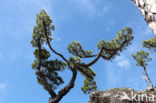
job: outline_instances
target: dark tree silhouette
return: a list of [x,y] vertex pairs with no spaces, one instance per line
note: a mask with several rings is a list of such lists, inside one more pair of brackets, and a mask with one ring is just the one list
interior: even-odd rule
[[[36,72],[38,82],[44,87],[44,89],[48,91],[50,95],[49,103],[58,103],[74,86],[75,81],[77,77],[77,72],[80,72],[84,77],[85,75],[86,79],[84,82],[84,86],[81,88],[84,93],[89,93],[97,90],[96,81],[95,83],[94,78],[96,74],[91,67],[94,64],[101,58],[105,60],[111,60],[115,58],[115,56],[121,54],[119,53],[128,46],[133,38],[131,29],[127,27],[118,32],[116,38],[109,41],[101,40],[97,45],[99,52],[98,54],[93,54],[93,52],[89,50],[84,50],[80,43],[76,41],[71,42],[68,47],[69,54],[70,52],[73,56],[68,59],[63,55],[60,53],[54,50],[54,48],[51,44],[52,39],[53,40],[52,36],[52,32],[55,28],[49,15],[43,10],[41,10],[39,14],[37,14],[36,25],[33,30],[33,34],[31,43],[32,45],[35,49],[34,54],[36,59],[35,59],[33,65],[32,63],[32,67]],[[72,72],[72,76],[71,79],[64,88],[59,90],[57,94],[56,92],[56,88],[57,90],[59,86],[64,83],[63,77],[59,76],[58,72],[62,72],[67,69],[68,69]],[[59,57],[62,59],[60,60],[57,59],[53,60],[50,59],[51,53],[53,53]],[[82,62],[83,58],[93,58],[92,62],[86,63]],[[48,45],[50,51],[48,51],[45,47],[45,45]]]

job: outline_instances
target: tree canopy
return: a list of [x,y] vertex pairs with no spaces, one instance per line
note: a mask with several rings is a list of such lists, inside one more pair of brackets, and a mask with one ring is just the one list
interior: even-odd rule
[[152,49],[156,51],[156,35],[155,37],[149,40],[147,40],[143,41],[143,47],[145,47],[149,49],[149,50],[153,50]]
[[[132,31],[131,29],[127,27],[118,32],[116,38],[113,39],[109,41],[101,40],[98,42],[97,47],[99,49],[99,53],[97,54],[90,50],[85,50],[82,46],[78,41],[74,41],[70,43],[68,47],[68,51],[72,54],[72,57],[67,58],[63,55],[55,50],[54,50],[52,44],[51,46],[51,41],[55,39],[52,38],[52,33],[55,28],[53,24],[52,20],[45,10],[41,10],[39,14],[37,14],[36,25],[34,26],[31,44],[35,48],[34,52],[35,58],[34,63],[32,63],[32,67],[36,72],[37,79],[40,84],[42,85],[45,90],[47,90],[50,95],[49,103],[58,103],[74,86],[75,81],[77,77],[77,72],[80,72],[86,79],[84,82],[84,86],[81,88],[84,93],[89,93],[97,90],[96,82],[94,80],[94,76],[95,78],[96,74],[92,68],[90,67],[94,64],[101,58],[105,60],[112,60],[114,59],[116,55],[120,55],[121,52],[129,45],[130,45],[132,40],[133,40]],[[71,79],[63,89],[58,90],[59,86],[64,83],[63,77],[59,76],[59,72],[63,72],[67,69],[68,69],[72,72],[72,76]],[[53,53],[61,58],[61,60],[55,59],[56,60],[51,60],[51,53]],[[87,63],[83,62],[84,57],[85,58],[93,58],[92,62]],[[48,49],[44,46],[48,45],[49,49]],[[56,93],[56,88],[58,91],[58,93]]]
[[[147,85],[147,87],[149,82],[152,89],[153,87],[153,85],[150,79],[146,69],[147,69],[148,64],[146,63],[152,60],[152,58],[148,56],[151,54],[148,52],[146,52],[143,50],[140,51],[139,50],[136,54],[132,54],[133,58],[136,60],[137,64],[135,65],[140,66],[144,69],[145,74],[144,72],[143,75],[145,75],[145,78],[144,78],[146,82]],[[142,44],[144,48],[147,48],[151,51],[152,50],[156,51],[156,35],[155,37],[149,40],[144,40]]]

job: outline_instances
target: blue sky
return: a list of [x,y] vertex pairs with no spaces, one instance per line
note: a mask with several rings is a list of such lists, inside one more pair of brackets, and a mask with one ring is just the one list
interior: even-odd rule
[[[132,4],[131,0],[87,0],[0,0],[0,66],[0,103],[48,103],[49,94],[37,83],[35,73],[31,68],[31,64],[34,59],[33,53],[34,47],[33,49],[30,43],[32,36],[32,31],[35,24],[36,15],[41,9],[45,9],[49,14],[52,18],[56,29],[53,33],[53,37],[56,39],[52,43],[53,47],[59,52],[63,54],[67,57],[72,56],[68,53],[67,48],[68,44],[74,40],[80,41],[84,48],[91,50],[94,50],[95,53],[99,52],[96,46],[99,40],[103,39],[110,40],[116,37],[116,33],[126,26],[131,27],[133,30],[134,39],[131,45],[118,56],[115,60],[111,61],[105,61],[101,59],[92,67],[96,71],[97,75],[95,79],[100,90],[104,90],[112,88],[125,87],[129,87],[133,88],[137,90],[142,90],[146,88],[145,80],[144,82],[142,75],[143,70],[135,65],[135,61],[132,59],[131,54],[137,51],[142,49],[142,41],[151,38],[155,35],[149,30],[145,21],[143,17],[136,7]],[[79,74],[74,87],[69,94],[64,97],[60,103],[87,103],[89,100],[89,95],[84,95],[81,90],[81,86],[83,86],[83,82],[84,78]],[[156,82],[154,74],[156,70],[154,67],[154,62],[156,62],[156,59],[153,57],[153,61],[149,63],[148,72],[154,85]],[[65,71],[63,76],[68,83],[71,76],[71,71]],[[154,57],[154,53],[150,55]]]

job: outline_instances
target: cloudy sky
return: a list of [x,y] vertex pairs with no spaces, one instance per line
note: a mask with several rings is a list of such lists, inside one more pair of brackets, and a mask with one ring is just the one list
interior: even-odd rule
[[[32,63],[34,59],[33,53],[34,47],[33,49],[30,43],[32,36],[32,31],[35,24],[36,15],[41,9],[45,9],[52,18],[56,29],[53,33],[53,37],[56,39],[52,43],[53,47],[59,52],[63,54],[68,58],[70,55],[67,50],[68,44],[74,40],[80,41],[84,48],[91,50],[93,50],[96,54],[99,50],[95,47],[100,39],[110,40],[116,37],[116,33],[126,26],[131,27],[133,30],[134,39],[129,47],[121,53],[121,55],[117,57],[112,61],[103,61],[101,58],[93,67],[97,74],[96,79],[99,90],[104,90],[113,88],[124,87],[129,87],[133,88],[137,90],[142,90],[147,87],[143,79],[142,74],[143,70],[135,65],[135,61],[132,59],[131,54],[137,51],[142,49],[142,41],[153,37],[155,35],[148,28],[142,16],[136,7],[132,4],[131,0],[74,0],[0,0],[0,67],[0,103],[48,103],[49,94],[37,83],[35,74],[31,67],[31,63]],[[81,103],[87,103],[89,100],[89,95],[84,95],[81,90],[81,86],[83,86],[83,82],[84,78],[79,74],[74,87],[69,94],[64,97],[60,103]],[[149,63],[148,72],[154,85],[156,82],[154,74],[156,70],[154,67],[154,62],[156,62],[156,58],[153,58],[153,61]],[[65,81],[69,81],[71,75],[71,71],[66,71],[63,75]],[[154,57],[154,53],[150,55]]]

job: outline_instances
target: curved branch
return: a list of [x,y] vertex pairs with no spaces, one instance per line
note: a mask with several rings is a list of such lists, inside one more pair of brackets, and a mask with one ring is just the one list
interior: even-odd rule
[[53,99],[52,97],[52,101],[49,102],[52,103],[57,103],[70,91],[74,86],[75,81],[77,76],[77,68],[76,65],[72,71],[72,77],[70,81],[63,89],[59,91],[57,97]]
[[[91,66],[92,65],[98,61],[101,56],[106,59],[108,60],[112,58],[118,51],[118,50],[122,50],[122,49],[124,46],[128,41],[129,40],[125,40],[121,45],[120,48],[112,49],[108,49],[103,46],[101,49],[101,50],[97,57],[91,62],[87,64],[80,64],[80,66],[87,67]],[[106,57],[102,56],[102,54],[103,50],[104,50],[108,51],[113,52],[110,57]]]
[[41,46],[40,41],[41,37],[40,37],[38,42],[39,54],[39,65],[37,69],[39,72],[40,77],[41,75],[42,81],[43,82],[45,87],[48,91],[51,96],[52,97],[56,97],[57,95],[56,94],[51,88],[43,74],[42,75],[40,68],[41,70]]
[[[63,89],[58,92],[58,93],[59,94],[54,97],[52,95],[52,99],[51,103],[58,103],[63,97],[64,96],[74,87],[74,85],[77,75],[77,68],[75,67],[72,71],[72,77],[68,85],[66,85]],[[55,54],[59,56],[69,65],[69,63],[67,59],[61,54],[57,52],[51,47],[49,39],[46,31],[44,19],[43,18],[44,32],[46,38],[47,42],[47,43],[51,51],[55,53]]]
[[107,60],[110,60],[117,52],[117,51],[113,53],[108,57],[100,55],[103,56],[101,57]]
[[50,44],[49,38],[48,37],[47,32],[45,26],[46,28],[45,24],[44,17],[43,19],[44,31],[45,36],[47,41],[47,43],[51,51],[62,58],[69,66],[69,63],[67,59],[61,54],[55,51]]
[[84,56],[80,56],[79,54],[75,54],[79,57],[82,58],[90,58],[98,56],[96,55]]
[[[73,49],[73,50],[75,53],[75,55],[81,58],[87,58],[96,57],[98,55],[85,55],[81,56],[77,51],[78,50]],[[82,52],[82,51],[81,50],[81,52]],[[84,51],[83,52],[84,54]]]
[[108,49],[103,46],[103,49],[107,51],[114,52],[115,51],[122,50],[122,49],[124,46],[128,41],[129,40],[125,40],[121,45],[119,48],[111,49],[110,48]]
[[92,65],[98,61],[101,56],[101,55],[103,51],[103,47],[100,52],[95,59],[91,62],[87,64],[80,64],[80,66],[87,67],[91,66]]

